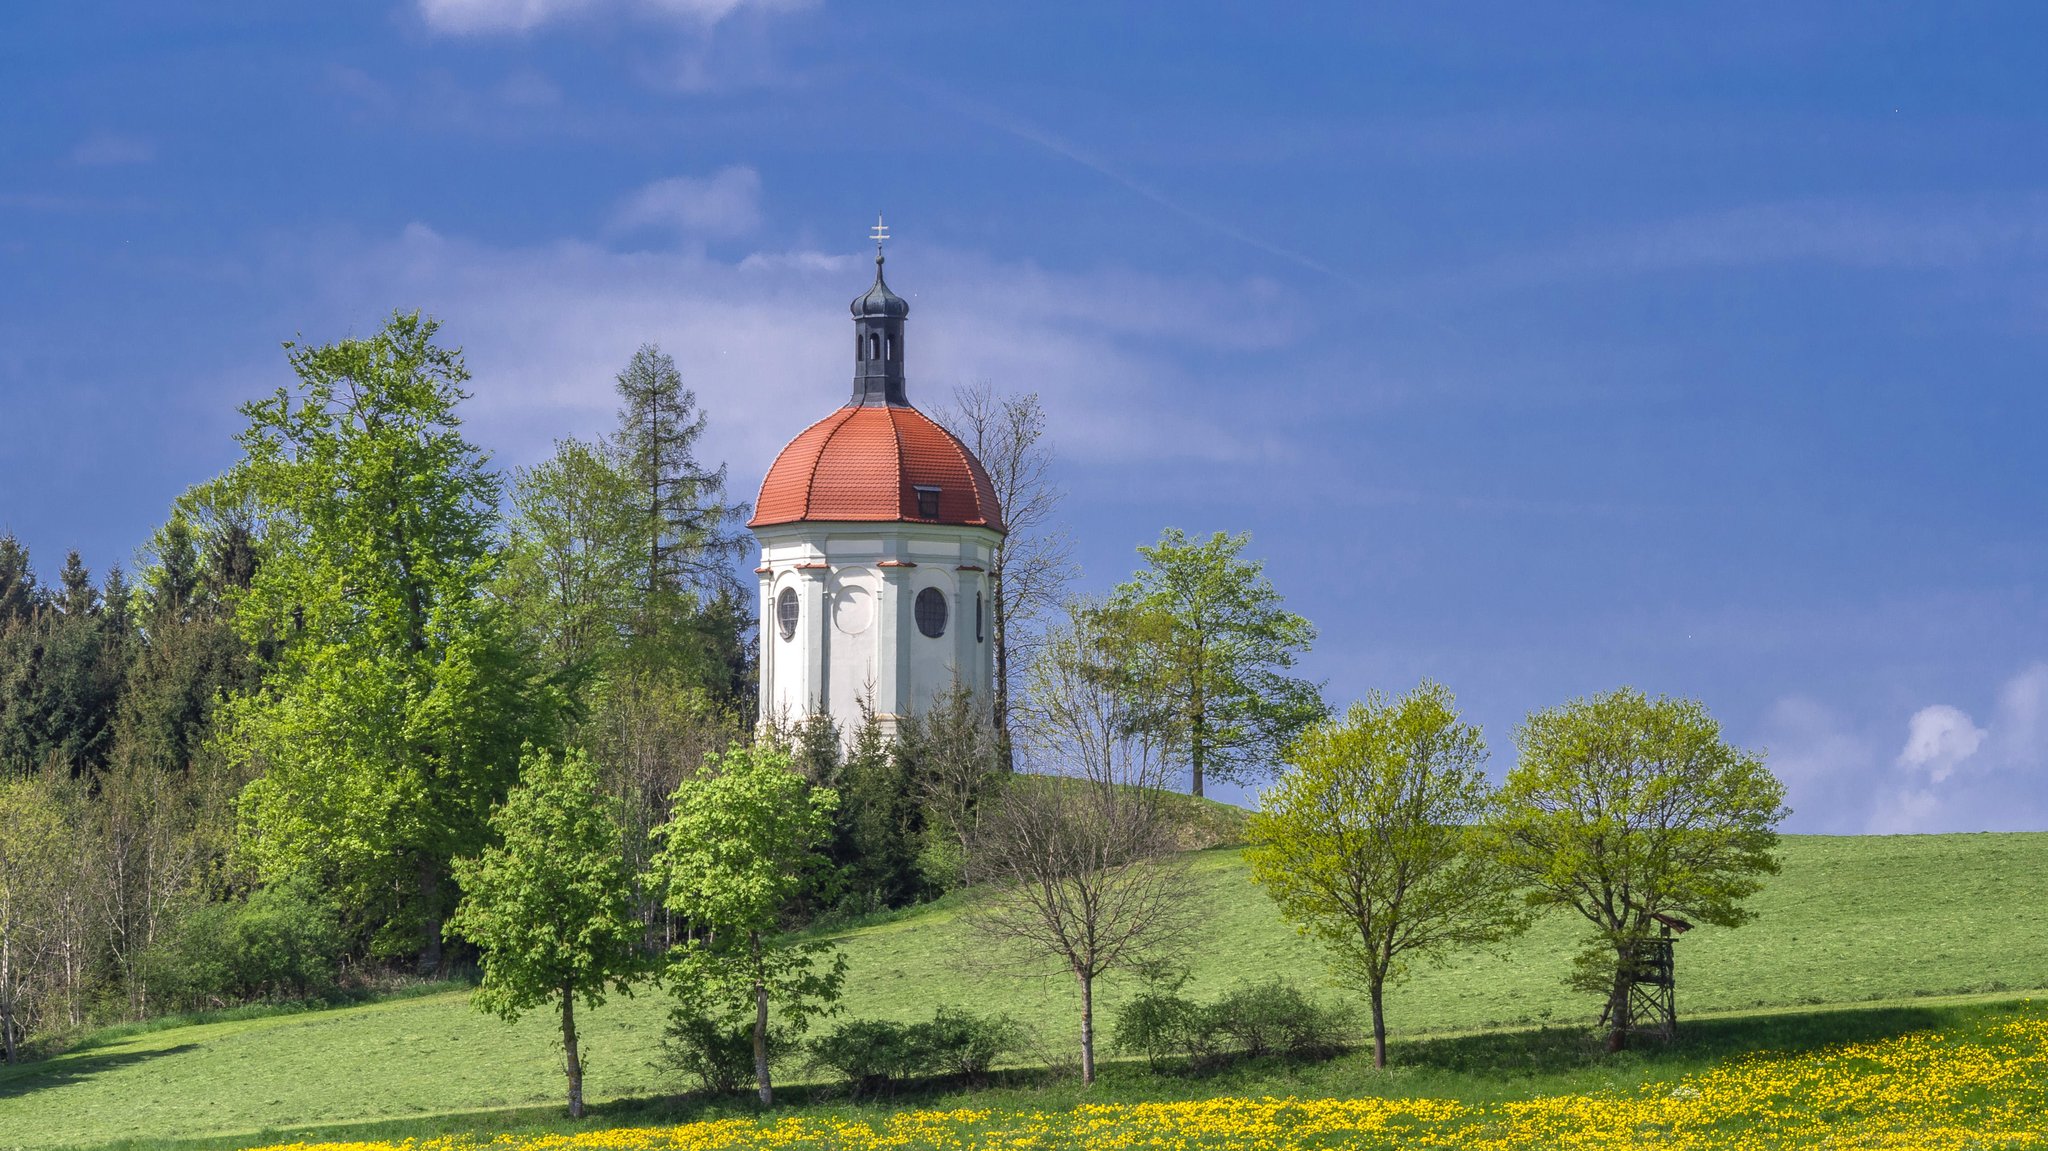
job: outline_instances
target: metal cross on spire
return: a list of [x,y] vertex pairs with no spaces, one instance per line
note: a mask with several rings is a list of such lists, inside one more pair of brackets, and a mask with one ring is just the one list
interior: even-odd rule
[[882,213],[878,211],[877,221],[871,230],[871,238],[877,243],[877,257],[878,263],[883,257],[883,245],[889,239],[888,226],[883,222]]

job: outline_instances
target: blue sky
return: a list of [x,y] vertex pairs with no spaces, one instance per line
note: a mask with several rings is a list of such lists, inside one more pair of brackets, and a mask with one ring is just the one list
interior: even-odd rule
[[2036,5],[1419,6],[798,4],[705,0],[394,0],[359,5],[25,3],[0,15],[0,518],[52,569],[74,545],[96,569],[126,561],[177,492],[231,462],[236,404],[284,381],[280,340],[370,332],[396,307],[436,314],[476,371],[470,432],[508,466],[610,422],[610,378],[643,340],[672,350],[713,418],[712,447],[748,495],[778,446],[848,391],[844,303],[867,284],[866,228],[881,207],[892,225],[891,285],[912,299],[911,397],[930,403],[969,379],[1041,393],[1050,407],[1087,589],[1121,578],[1159,528],[1249,530],[1277,585],[1323,632],[1308,669],[1340,700],[1433,677],[1450,684],[1507,765],[1513,724],[1529,709],[1621,684],[1704,699],[1739,742],[1765,749],[1791,788],[1797,831],[2048,829],[2048,397],[2048,70],[2039,65],[2048,15]]

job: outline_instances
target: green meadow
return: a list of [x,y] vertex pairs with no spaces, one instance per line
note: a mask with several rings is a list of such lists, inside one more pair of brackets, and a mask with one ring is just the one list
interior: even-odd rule
[[[1197,1097],[1214,1093],[1397,1094],[1485,1098],[1666,1076],[1747,1047],[1791,1047],[1969,1022],[2048,984],[2048,832],[1933,836],[1786,838],[1783,870],[1754,901],[1758,922],[1738,930],[1698,929],[1678,942],[1680,1016],[1699,1018],[1675,1047],[1603,1059],[1585,1034],[1598,1004],[1563,987],[1578,928],[1564,917],[1545,919],[1510,946],[1418,970],[1388,1000],[1398,1066],[1380,1075],[1354,1056],[1311,1067],[1250,1066],[1197,1082],[1112,1066],[1097,1097]],[[60,1057],[0,1072],[0,1148],[233,1145],[310,1133],[351,1138],[554,1124],[562,1087],[554,1019],[542,1013],[509,1026],[472,1010],[462,989],[335,1009],[283,1012],[103,1034]],[[940,1004],[1007,1013],[1033,1027],[1055,1059],[1072,1049],[1076,1005],[1069,979],[1002,964],[967,933],[961,897],[863,924],[840,934],[848,957],[847,1015],[918,1019]],[[1214,994],[1239,981],[1281,974],[1336,1000],[1349,996],[1328,982],[1315,951],[1280,922],[1231,847],[1191,853],[1191,875],[1208,913],[1199,939],[1184,951],[1194,995]],[[592,1122],[608,1125],[703,1113],[705,1105],[674,1100],[686,1086],[650,1065],[667,1001],[652,987],[585,1016]],[[1026,1094],[1037,1107],[1072,1102],[1079,1089],[1022,1069],[985,1097],[991,1102]],[[1104,1026],[1130,985],[1111,979],[1101,997]]]

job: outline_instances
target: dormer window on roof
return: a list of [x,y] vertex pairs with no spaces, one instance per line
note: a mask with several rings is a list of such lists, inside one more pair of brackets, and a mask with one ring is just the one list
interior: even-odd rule
[[916,494],[918,518],[937,519],[940,514],[940,500],[941,490],[938,486],[919,485],[914,488]]

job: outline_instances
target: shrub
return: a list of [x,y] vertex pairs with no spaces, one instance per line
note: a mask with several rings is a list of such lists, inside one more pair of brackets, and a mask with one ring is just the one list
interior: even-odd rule
[[984,1079],[996,1061],[1015,1050],[1022,1037],[1021,1028],[1006,1016],[985,1016],[939,1007],[930,1021],[906,1024],[877,1020],[850,1020],[809,1043],[811,1067],[832,1071],[858,1095],[880,1095],[913,1078],[951,1075],[973,1083]]
[[1318,1004],[1293,985],[1276,978],[1259,983],[1242,985],[1232,990],[1209,1008],[1214,1026],[1226,1039],[1229,1047],[1248,1057],[1277,1054],[1295,1058],[1323,1058],[1341,1050],[1347,1022],[1341,1012]]
[[1185,976],[1151,980],[1148,990],[1121,1005],[1113,1021],[1114,1047],[1121,1054],[1143,1055],[1156,1069],[1177,1056],[1191,1070],[1205,1070],[1235,1058],[1274,1055],[1299,1059],[1324,1058],[1343,1050],[1349,1023],[1344,1012],[1322,1005],[1281,979],[1241,985],[1211,1003],[1198,1003],[1179,994]]
[[910,1044],[924,1056],[924,1072],[931,1074],[955,1076],[970,1082],[983,1081],[997,1061],[1016,1050],[1024,1037],[1021,1027],[1005,1015],[985,1016],[940,1006],[931,1021],[910,1025]]
[[[690,1004],[672,1008],[655,1063],[658,1069],[695,1078],[703,1091],[709,1094],[728,1094],[755,1083],[752,1014],[708,1012]],[[771,1064],[784,1060],[796,1045],[787,1028],[771,1027],[768,1034],[768,1053]]]
[[856,1019],[844,1023],[809,1042],[812,1067],[832,1071],[851,1088],[855,1095],[883,1094],[900,1082],[917,1074],[923,1068],[920,1054],[913,1046],[910,1026],[885,1021]]
[[1125,1002],[1117,1009],[1112,1024],[1113,1048],[1119,1055],[1142,1055],[1156,1070],[1171,1058],[1182,1058],[1193,1064],[1206,1062],[1213,1053],[1207,1012],[1202,1006],[1178,994],[1176,989],[1155,987]]
[[331,993],[337,985],[344,940],[336,912],[310,881],[287,880],[261,888],[245,901],[201,904],[189,909],[165,941],[151,950],[143,960],[144,980],[160,1003],[191,1007],[221,1006],[251,1001],[308,998]]

